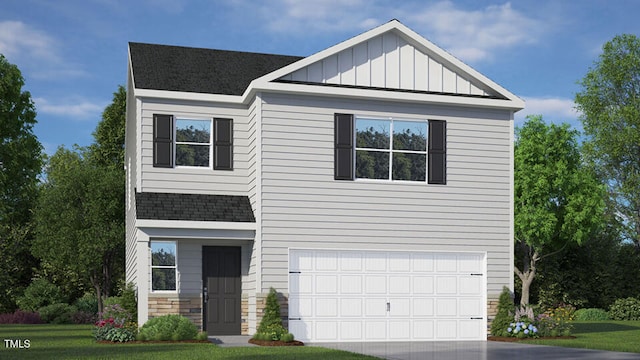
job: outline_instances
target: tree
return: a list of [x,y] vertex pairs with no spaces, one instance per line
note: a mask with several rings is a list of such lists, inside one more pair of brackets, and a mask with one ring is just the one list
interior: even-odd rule
[[538,262],[574,242],[579,244],[586,239],[599,224],[599,218],[604,209],[603,190],[590,170],[582,162],[576,141],[577,133],[566,124],[558,126],[553,124],[547,126],[543,121],[541,116],[529,117],[523,127],[516,130],[515,155],[515,192],[514,197],[515,223],[514,236],[516,255],[515,272],[522,282],[521,305],[527,305],[529,301],[529,290],[536,274]]
[[111,104],[106,107],[102,114],[102,119],[97,126],[93,134],[95,141],[91,146],[91,152],[97,164],[103,166],[113,166],[119,169],[124,169],[124,150],[125,138],[126,116],[126,92],[123,86],[119,85],[117,91],[113,93],[113,100]]
[[110,168],[97,165],[92,159],[88,149],[76,147],[73,151],[60,147],[50,160],[46,172],[46,181],[43,185],[35,215],[35,227],[36,237],[31,251],[45,263],[60,271],[71,270],[80,276],[95,289],[101,311],[103,298],[110,296],[112,288],[122,271],[124,256],[124,234],[122,200],[124,196],[124,186],[121,174]]
[[605,180],[617,211],[625,226],[625,237],[633,241],[640,251],[640,39],[633,35],[618,35],[603,46],[603,53],[580,82],[582,89],[575,96],[576,109],[580,111],[586,139],[585,143],[587,156],[596,166],[599,173]]
[[31,210],[37,196],[38,175],[40,174],[43,162],[42,147],[33,132],[33,127],[36,123],[36,111],[29,92],[22,90],[24,80],[18,67],[9,63],[4,56],[0,54],[0,255],[0,286],[3,290],[0,294],[0,313],[14,310],[16,297],[23,288],[27,286],[32,274],[32,269],[38,264],[30,254],[29,249],[32,237],[30,224],[31,218]]

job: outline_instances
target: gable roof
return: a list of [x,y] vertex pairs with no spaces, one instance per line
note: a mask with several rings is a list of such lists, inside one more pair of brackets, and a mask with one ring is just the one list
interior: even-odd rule
[[230,95],[241,95],[253,80],[283,67],[301,59],[302,57],[231,51],[174,46],[139,43],[130,42],[129,47],[131,63],[135,88],[141,89],[162,90],[199,93]]
[[449,105],[490,107],[517,111],[524,108],[524,101],[394,19],[387,23],[305,58],[300,57],[134,43],[130,43],[130,63],[136,95],[191,100],[218,101],[247,104],[258,91],[360,98],[376,100],[430,103]]
[[156,220],[210,221],[241,222],[256,222],[248,196],[215,195],[143,192],[135,194],[137,219]]

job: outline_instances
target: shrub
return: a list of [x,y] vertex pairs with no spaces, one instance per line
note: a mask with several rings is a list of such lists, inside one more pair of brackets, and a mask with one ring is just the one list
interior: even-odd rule
[[77,308],[71,305],[64,303],[57,303],[55,304],[48,305],[39,309],[39,313],[41,318],[43,322],[47,323],[56,324],[73,324],[73,315],[77,312]]
[[176,340],[190,340],[194,339],[198,333],[196,326],[191,321],[185,317],[180,315],[166,315],[153,318],[146,322],[140,329],[138,339],[142,341],[151,340],[159,341]]
[[605,321],[610,320],[608,312],[602,309],[594,308],[586,308],[584,309],[580,309],[575,312],[575,320],[580,321]]
[[613,320],[640,320],[640,300],[636,298],[628,297],[630,298],[616,300],[611,306],[609,312],[609,317]]
[[538,337],[538,328],[534,325],[533,320],[529,319],[523,316],[520,321],[517,321],[509,324],[507,331],[508,336],[521,338],[532,337]]
[[277,293],[274,288],[271,288],[266,300],[266,306],[265,304],[264,314],[254,338],[257,340],[281,340],[283,335],[288,334],[288,331],[283,327],[280,315],[280,307],[278,300]]
[[131,321],[132,317],[130,313],[119,304],[112,304],[104,306],[103,312],[99,314],[99,318],[102,320],[113,318],[118,324],[124,324]]
[[97,314],[98,312],[98,301],[95,295],[91,293],[87,293],[76,300],[74,304],[79,312],[84,312],[88,313]]
[[33,312],[37,311],[44,306],[66,302],[67,300],[58,286],[55,285],[43,278],[39,278],[32,281],[30,285],[25,290],[23,295],[17,298],[16,303],[21,310]]
[[38,324],[42,323],[42,321],[39,314],[35,312],[25,312],[17,309],[14,313],[10,313],[0,314],[0,324]]
[[294,335],[290,333],[287,333],[281,336],[281,340],[284,342],[292,342],[294,339]]
[[197,335],[196,336],[196,340],[208,340],[208,334],[206,332],[202,331],[200,333],[199,331]]
[[137,299],[134,284],[130,282],[126,286],[123,290],[120,297],[121,301],[119,304],[131,314],[132,318],[137,320]]
[[561,305],[556,308],[548,309],[545,313],[541,314],[537,317],[540,336],[570,336],[573,329],[572,321],[574,320],[575,308],[570,305]]
[[71,319],[73,324],[94,324],[97,320],[97,314],[89,312],[83,311],[78,311],[73,314]]
[[122,303],[122,298],[117,296],[110,296],[112,297],[108,297],[103,300],[103,307],[106,307],[112,305],[121,305]]
[[507,329],[513,321],[513,313],[514,305],[512,297],[509,288],[505,286],[499,298],[498,305],[498,310],[496,316],[492,322],[490,329],[491,335],[496,336],[508,336]]
[[112,318],[111,318],[97,322],[93,332],[96,341],[125,342],[135,340],[137,333],[137,324],[131,322],[123,324],[116,321]]

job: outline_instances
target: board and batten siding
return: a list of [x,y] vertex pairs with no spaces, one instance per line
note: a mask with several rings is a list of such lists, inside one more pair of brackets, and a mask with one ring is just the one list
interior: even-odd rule
[[456,69],[451,69],[444,65],[442,60],[409,43],[401,36],[393,32],[388,32],[335,54],[280,78],[281,80],[358,86],[387,88],[484,96],[496,94],[484,89],[468,75]]
[[[170,103],[147,99],[143,99],[141,113],[141,152],[139,156],[141,163],[141,171],[140,192],[198,193],[203,194],[232,195],[247,195],[248,149],[248,124],[246,107],[225,105],[201,102],[177,101]],[[169,114],[177,118],[197,119],[228,118],[233,118],[234,153],[233,166],[233,171],[219,170],[213,170],[209,168],[187,168],[183,167],[169,168],[153,167],[153,114]]]
[[[363,101],[264,94],[262,105],[261,133],[262,147],[261,186],[261,220],[258,224],[261,230],[262,249],[262,291],[266,292],[271,286],[283,290],[288,288],[288,248],[303,248],[487,252],[488,293],[496,298],[504,286],[511,283],[511,189],[510,185],[511,111]],[[441,185],[413,182],[397,182],[364,180],[348,181],[334,180],[334,113],[351,113],[357,116],[389,117],[406,120],[447,120],[447,185]]]

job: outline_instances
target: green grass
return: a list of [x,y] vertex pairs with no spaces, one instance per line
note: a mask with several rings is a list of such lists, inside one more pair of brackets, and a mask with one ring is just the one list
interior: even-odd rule
[[[92,326],[88,325],[0,325],[0,359],[142,359],[150,359],[154,360],[171,359],[262,359],[266,358],[289,359],[304,359],[308,360],[321,359],[374,359],[374,358],[347,352],[315,347],[257,347],[223,348],[207,343],[100,344],[95,342],[91,332]],[[30,339],[30,349],[18,349],[6,348],[4,339]]]
[[597,322],[574,322],[575,327],[573,334],[577,339],[539,340],[532,340],[525,342],[528,344],[536,344],[567,347],[593,349],[624,352],[640,353],[640,321],[599,321]]

